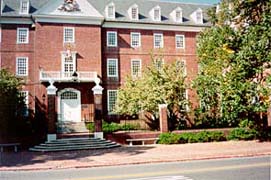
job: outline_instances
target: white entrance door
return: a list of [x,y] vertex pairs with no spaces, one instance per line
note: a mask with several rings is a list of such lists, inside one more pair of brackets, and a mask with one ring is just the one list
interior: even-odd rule
[[65,122],[69,121],[70,122],[80,122],[81,120],[81,107],[80,92],[78,91],[74,91],[70,90],[62,93],[60,97],[61,99],[60,105],[61,111],[61,120]]

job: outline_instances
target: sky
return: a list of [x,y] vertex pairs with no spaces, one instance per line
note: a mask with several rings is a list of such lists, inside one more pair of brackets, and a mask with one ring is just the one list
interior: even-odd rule
[[216,4],[221,0],[162,0],[165,1],[173,1],[178,2],[193,3],[208,4]]

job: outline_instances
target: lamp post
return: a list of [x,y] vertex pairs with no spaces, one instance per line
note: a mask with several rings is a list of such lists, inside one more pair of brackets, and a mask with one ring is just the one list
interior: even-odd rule
[[103,139],[102,124],[102,92],[104,88],[98,84],[100,84],[100,79],[97,77],[95,80],[95,84],[96,84],[92,89],[94,96],[94,105],[95,111],[94,120],[95,128],[94,137],[97,138]]

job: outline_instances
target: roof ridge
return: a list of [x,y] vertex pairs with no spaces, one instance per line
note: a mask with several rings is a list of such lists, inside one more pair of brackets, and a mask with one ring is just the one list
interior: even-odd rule
[[210,4],[204,3],[199,3],[185,2],[181,2],[166,0],[140,0],[143,1],[152,1],[161,3],[165,3],[180,4],[195,5],[212,6],[214,5]]

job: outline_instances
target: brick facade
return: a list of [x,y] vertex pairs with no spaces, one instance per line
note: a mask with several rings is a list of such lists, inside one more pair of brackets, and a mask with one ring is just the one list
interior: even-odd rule
[[[151,53],[156,54],[162,54],[165,63],[171,63],[179,59],[185,60],[187,72],[188,81],[192,80],[196,75],[198,71],[198,67],[196,55],[196,38],[197,34],[205,25],[192,26],[190,25],[181,25],[179,30],[176,24],[171,25],[175,28],[167,28],[169,25],[161,23],[155,23],[156,29],[152,23],[146,23],[138,24],[138,28],[129,28],[129,25],[114,27],[106,27],[106,18],[86,21],[83,17],[75,18],[71,16],[62,19],[57,21],[55,16],[49,14],[47,19],[41,21],[39,16],[30,18],[23,18],[29,20],[25,23],[24,21],[14,23],[9,19],[4,23],[0,23],[1,27],[0,57],[0,68],[8,68],[11,72],[16,73],[16,57],[28,57],[28,75],[23,78],[25,85],[23,85],[23,90],[29,91],[29,103],[28,107],[35,113],[33,115],[42,114],[43,118],[48,119],[48,114],[43,114],[48,111],[48,105],[52,102],[48,102],[48,97],[46,87],[48,87],[50,78],[44,81],[40,76],[42,72],[63,72],[63,56],[69,51],[76,54],[75,69],[76,72],[94,72],[102,80],[101,85],[104,89],[103,96],[103,112],[104,118],[116,117],[108,114],[107,102],[108,104],[107,90],[116,90],[125,83],[125,77],[131,73],[131,59],[140,59],[142,69],[151,63]],[[61,108],[59,103],[60,93],[66,89],[75,89],[81,92],[81,121],[93,121],[95,111],[94,108],[94,96],[91,89],[95,86],[94,79],[85,81],[70,81],[54,80],[54,86],[58,89],[55,101],[55,110],[56,114],[61,113]],[[107,58],[113,58],[118,59],[118,78],[109,78],[107,74]],[[17,28],[29,28],[29,42],[26,44],[17,44]],[[74,28],[74,36],[75,42],[67,43],[63,43],[64,29],[66,27]],[[117,32],[117,47],[107,47],[107,31],[113,31]],[[136,32],[141,34],[141,46],[137,48],[131,47],[131,32]],[[161,50],[154,48],[154,33],[162,33],[164,46]],[[185,39],[185,48],[176,48],[176,35],[184,35]],[[189,99],[196,105],[196,93],[188,89]],[[53,127],[50,123],[49,128],[52,132]],[[88,0],[95,5],[95,1]],[[176,3],[176,8],[181,4]],[[104,1],[99,2],[104,4]]]

